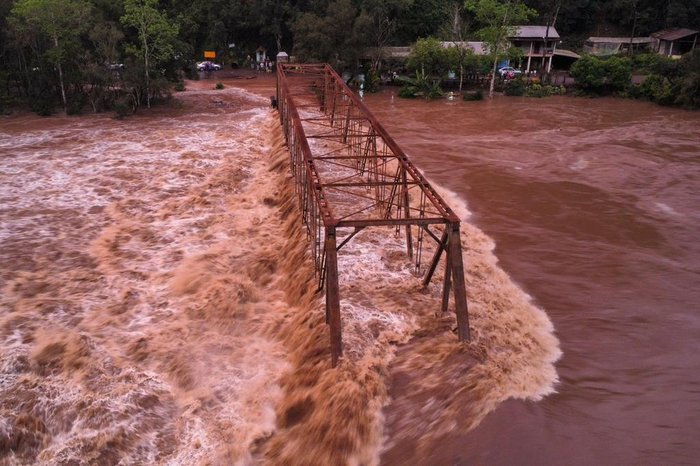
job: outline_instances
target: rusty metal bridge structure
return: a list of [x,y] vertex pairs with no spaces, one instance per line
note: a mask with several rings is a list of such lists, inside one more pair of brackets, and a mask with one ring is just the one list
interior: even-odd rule
[[424,239],[432,239],[437,245],[430,264],[423,277],[423,286],[429,285],[444,252],[445,258],[442,310],[447,311],[451,293],[454,299],[458,336],[461,341],[469,341],[469,324],[459,219],[360,99],[328,64],[279,64],[277,68],[277,101],[280,120],[289,150],[296,194],[308,238],[320,291],[325,290],[326,322],[330,327],[332,365],[336,366],[342,355],[342,335],[338,253],[354,236],[365,228],[382,227],[393,229],[398,236],[403,231],[408,257],[415,262],[416,272],[420,271]]

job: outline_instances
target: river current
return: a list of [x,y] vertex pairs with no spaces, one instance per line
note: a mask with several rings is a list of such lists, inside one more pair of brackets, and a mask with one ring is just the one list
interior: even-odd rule
[[496,98],[493,102],[413,101],[398,99],[392,91],[365,97],[367,104],[427,176],[467,200],[473,221],[495,240],[495,253],[506,271],[549,314],[564,355],[556,365],[560,379],[555,393],[536,403],[506,402],[474,430],[441,444],[439,458],[464,464],[696,464],[700,440],[700,269],[700,114],[628,100],[567,98]]
[[491,102],[399,100],[390,89],[364,100],[463,219],[462,234],[473,341],[465,346],[456,341],[453,315],[440,315],[440,277],[424,292],[399,239],[385,231],[362,231],[339,254],[345,358],[337,369],[330,368],[328,334],[287,165],[288,154],[268,97],[275,91],[273,79],[252,79],[223,79],[227,89],[214,91],[212,79],[189,84],[175,104],[120,121],[104,116],[42,118],[26,115],[0,119],[0,464],[592,464],[687,463],[696,458],[700,395],[699,343],[700,247],[694,242],[700,223],[700,118],[694,113],[617,100],[499,98]]

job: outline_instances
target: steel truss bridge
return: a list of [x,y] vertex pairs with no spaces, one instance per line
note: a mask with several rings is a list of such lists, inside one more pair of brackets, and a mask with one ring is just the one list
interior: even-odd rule
[[280,118],[289,150],[296,194],[309,240],[320,292],[325,289],[326,307],[326,322],[330,327],[332,365],[336,365],[342,353],[341,313],[338,274],[338,253],[358,232],[371,227],[387,227],[404,232],[407,254],[420,270],[424,239],[429,238],[438,245],[423,279],[423,285],[428,286],[444,252],[446,256],[442,306],[443,312],[447,310],[451,292],[454,298],[459,340],[469,341],[469,325],[459,219],[358,97],[328,64],[279,64],[277,68],[277,100]]

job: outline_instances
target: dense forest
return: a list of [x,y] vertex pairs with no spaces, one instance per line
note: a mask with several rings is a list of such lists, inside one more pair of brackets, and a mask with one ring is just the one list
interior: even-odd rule
[[[19,101],[30,103],[36,112],[50,112],[54,105],[61,105],[69,113],[87,107],[99,112],[102,108],[131,109],[150,105],[152,100],[160,97],[171,83],[194,71],[193,62],[201,58],[204,50],[216,50],[217,60],[228,66],[243,66],[258,47],[265,47],[273,57],[279,50],[285,50],[304,60],[321,60],[351,67],[367,48],[388,45],[408,45],[423,37],[433,36],[447,40],[476,38],[483,27],[476,12],[468,7],[470,1],[438,0],[121,0],[0,0],[0,110]],[[630,35],[643,35],[668,27],[700,28],[700,0],[528,0],[523,3],[534,10],[529,23],[555,25],[568,48],[577,49],[588,35]]]

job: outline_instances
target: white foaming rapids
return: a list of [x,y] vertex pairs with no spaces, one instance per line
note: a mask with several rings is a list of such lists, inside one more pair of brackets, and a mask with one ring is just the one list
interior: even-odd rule
[[[0,135],[0,440],[15,447],[3,460],[20,463],[232,464],[310,462],[377,464],[382,436],[390,367],[398,347],[435,319],[441,295],[439,284],[423,291],[402,239],[390,228],[365,229],[339,251],[339,266],[345,359],[338,369],[329,368],[328,336],[319,299],[312,296],[305,308],[289,296],[309,296],[310,279],[300,264],[306,260],[300,220],[293,211],[289,174],[271,171],[269,128],[276,126],[265,98],[231,88],[221,91],[189,91],[182,95],[192,110],[167,117],[138,116],[121,122],[101,116],[69,119],[45,129],[29,118],[32,128]],[[429,395],[437,419],[410,418],[440,431],[454,425],[474,425],[506,397],[538,398],[551,391],[556,378],[553,363],[560,353],[549,321],[497,266],[491,239],[465,222],[463,240],[475,342],[467,350],[484,356],[482,364],[469,374],[451,370],[444,357],[464,351],[447,324],[429,349],[416,354],[432,374],[415,385],[420,389],[444,382],[454,387],[454,404],[460,404],[464,386],[476,387],[484,397],[471,399],[476,415],[464,421]],[[436,187],[463,221],[471,216],[465,203],[447,189]],[[424,267],[432,252],[424,252]],[[434,283],[442,283],[439,269]]]

